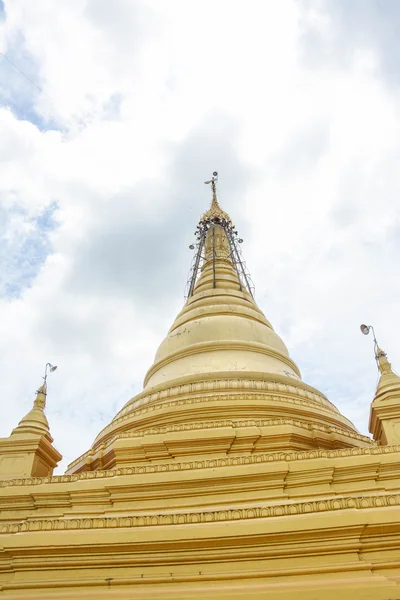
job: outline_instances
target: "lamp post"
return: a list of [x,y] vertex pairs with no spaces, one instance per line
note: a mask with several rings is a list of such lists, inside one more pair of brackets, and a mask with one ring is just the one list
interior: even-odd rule
[[44,383],[46,384],[47,378],[48,372],[47,374],[48,369],[48,367],[50,372],[54,372],[57,368],[57,366],[52,364],[48,362],[45,367],[45,374],[43,378],[44,379]]
[[371,330],[372,332],[374,344],[374,348],[375,358],[379,369],[379,358],[383,356],[384,357],[386,357],[386,353],[382,350],[380,349],[376,338],[374,329],[372,325],[367,326],[369,325],[362,324],[360,327],[361,332],[365,335],[368,335]]

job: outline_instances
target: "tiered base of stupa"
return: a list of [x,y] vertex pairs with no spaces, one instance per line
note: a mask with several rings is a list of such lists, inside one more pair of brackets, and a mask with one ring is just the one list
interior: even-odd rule
[[296,450],[327,449],[371,446],[371,439],[358,433],[353,426],[324,395],[302,381],[277,374],[242,372],[220,373],[179,378],[169,387],[160,385],[144,391],[129,401],[108,426],[99,433],[91,449],[68,466],[68,473],[109,469],[134,465],[140,461],[179,460],[204,457],[221,457],[234,454],[269,452],[281,450]]
[[233,454],[220,458],[146,461],[111,471],[96,471],[42,478],[16,479],[1,483],[1,521],[0,597],[14,600],[140,598],[212,599],[217,598],[266,598],[306,600],[394,600],[400,598],[400,475],[398,465],[399,447],[370,447],[344,449]]

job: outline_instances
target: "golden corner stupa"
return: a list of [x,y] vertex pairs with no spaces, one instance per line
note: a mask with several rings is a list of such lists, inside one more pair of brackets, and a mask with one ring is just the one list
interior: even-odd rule
[[304,382],[285,345],[254,300],[251,284],[238,245],[240,241],[230,218],[218,205],[214,172],[211,206],[199,222],[188,296],[145,377],[143,392],[132,398],[96,438],[91,448],[69,465],[66,474],[53,476],[53,470],[62,457],[54,447],[45,413],[47,379],[39,389],[33,407],[8,437],[0,439],[0,600],[91,599],[223,599],[390,600],[400,599],[400,379],[393,371],[385,353],[375,343],[375,351],[380,377],[370,414],[370,438],[359,434],[353,424],[320,392]]

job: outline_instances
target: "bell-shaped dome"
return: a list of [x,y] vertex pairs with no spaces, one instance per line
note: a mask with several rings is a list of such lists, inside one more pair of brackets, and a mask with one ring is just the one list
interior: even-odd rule
[[186,375],[201,378],[204,373],[210,374],[248,372],[274,373],[297,379],[301,377],[297,365],[290,359],[286,346],[274,330],[241,282],[230,257],[231,252],[228,238],[223,227],[215,223],[207,232],[205,243],[205,259],[201,273],[193,293],[176,319],[167,336],[158,349],[155,361],[145,377],[145,390],[161,384],[167,384]]

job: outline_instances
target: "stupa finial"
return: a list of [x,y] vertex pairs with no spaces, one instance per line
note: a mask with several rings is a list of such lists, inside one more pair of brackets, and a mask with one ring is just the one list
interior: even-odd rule
[[32,409],[21,419],[17,427],[12,432],[11,436],[20,435],[49,435],[49,425],[44,410],[46,405],[47,387],[45,380],[42,385],[37,389],[35,398]]
[[371,405],[369,425],[369,430],[373,435],[374,440],[382,446],[400,444],[400,432],[396,429],[400,418],[400,376],[393,371],[391,364],[388,360],[387,355],[378,344],[373,327],[365,325],[361,325],[361,330],[364,335],[367,335],[371,329],[373,333],[374,349],[374,353],[379,373],[379,378],[374,398]]
[[387,358],[387,354],[377,345],[375,349],[375,357],[377,364],[379,370],[381,374],[389,373],[393,373],[391,365]]
[[45,380],[41,386],[40,386],[36,392],[36,397],[34,401],[34,406],[35,408],[44,409],[46,405],[47,387],[46,381]]
[[37,389],[35,398],[32,409],[22,418],[17,427],[13,430],[12,435],[19,434],[30,433],[49,434],[49,427],[47,419],[44,412],[46,405],[48,367],[50,372],[53,372],[58,368],[48,362],[45,367],[45,372],[42,385]]
[[218,172],[214,170],[212,178],[204,183],[210,185],[211,183],[212,193],[212,198],[210,208],[205,212],[201,218],[200,222],[212,221],[216,222],[221,221],[231,225],[231,220],[228,214],[220,207],[217,197],[217,192],[216,185],[218,181]]
[[201,268],[211,259],[213,266],[212,285],[217,288],[216,265],[217,259],[223,258],[232,264],[236,272],[238,279],[239,290],[247,289],[248,293],[253,297],[253,286],[238,245],[242,243],[243,239],[237,237],[238,233],[229,215],[220,206],[218,202],[216,185],[218,180],[218,172],[214,171],[211,179],[203,183],[211,185],[212,193],[212,198],[210,207],[202,216],[195,232],[196,244],[191,244],[189,248],[196,251],[188,281],[188,292],[185,297],[190,298],[194,292],[198,274]]
[[368,335],[370,331],[372,331],[374,346],[374,351],[375,357],[380,374],[382,375],[386,373],[393,373],[391,366],[387,358],[387,354],[382,350],[378,344],[373,326],[371,325],[368,326],[363,323],[360,327],[361,331],[364,335]]

